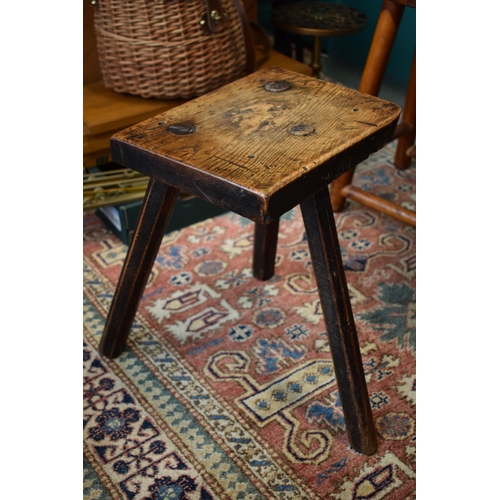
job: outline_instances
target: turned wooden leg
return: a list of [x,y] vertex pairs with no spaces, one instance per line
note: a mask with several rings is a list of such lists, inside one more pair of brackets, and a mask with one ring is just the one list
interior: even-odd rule
[[366,455],[374,454],[377,450],[377,440],[359,347],[358,339],[353,316],[334,219],[327,187],[301,203],[301,207],[325,322],[332,355],[339,393],[343,409],[349,441],[355,450]]
[[253,265],[253,274],[255,278],[264,281],[268,280],[273,277],[274,272],[279,226],[279,218],[266,225],[255,223],[254,230],[254,242]]
[[151,179],[148,186],[133,238],[126,257],[110,309],[99,347],[100,353],[110,358],[118,357],[123,351],[145,287],[177,198],[179,190],[158,181]]
[[[402,17],[405,7],[404,5],[388,0],[384,0],[381,9],[360,82],[358,90],[369,95],[377,96],[380,90],[383,79]],[[346,197],[342,192],[343,187],[351,184],[355,169],[353,168],[332,182],[330,189],[330,194],[331,204],[334,212],[339,212],[344,208]]]
[[411,162],[411,158],[407,153],[408,149],[415,144],[416,130],[416,52],[414,55],[410,77],[402,117],[402,123],[408,124],[409,128],[408,132],[401,136],[398,140],[394,161],[395,166],[399,169],[404,169],[409,167]]
[[364,68],[358,89],[359,91],[370,95],[377,96],[379,92],[388,63],[401,20],[405,9],[405,5],[389,0],[384,0],[381,9]]
[[344,208],[346,200],[346,196],[342,193],[343,188],[351,184],[355,169],[353,168],[344,174],[333,181],[330,185],[329,191],[330,197],[330,201],[332,208],[334,212],[340,212]]

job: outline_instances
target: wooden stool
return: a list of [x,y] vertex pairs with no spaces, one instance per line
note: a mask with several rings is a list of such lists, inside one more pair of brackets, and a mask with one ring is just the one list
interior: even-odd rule
[[274,8],[271,14],[271,22],[274,27],[287,32],[295,34],[314,37],[314,44],[312,61],[311,65],[313,76],[319,76],[321,69],[321,38],[328,36],[343,36],[357,33],[366,27],[367,21],[365,14],[350,7],[329,3],[308,1],[288,3]]
[[397,105],[336,85],[278,68],[269,68],[257,72],[224,87],[122,131],[111,138],[111,152],[116,162],[147,175],[151,178],[134,236],[124,264],[100,344],[101,354],[114,358],[122,352],[176,199],[180,189],[255,221],[254,270],[256,277],[267,278],[273,274],[279,217],[300,203],[302,211],[330,345],[349,438],[354,449],[365,454],[375,454],[377,443],[359,347],[328,190],[331,181],[387,143],[393,134],[400,111]]

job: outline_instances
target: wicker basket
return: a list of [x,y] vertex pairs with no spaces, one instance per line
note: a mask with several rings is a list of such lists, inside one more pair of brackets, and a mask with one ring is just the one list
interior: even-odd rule
[[222,27],[215,33],[209,31],[207,21],[211,11],[214,1],[200,0],[95,0],[94,18],[99,60],[105,86],[118,92],[165,99],[190,98],[204,94],[240,77],[245,69],[246,59],[246,48],[241,17],[235,3],[242,0],[215,0],[222,10]]

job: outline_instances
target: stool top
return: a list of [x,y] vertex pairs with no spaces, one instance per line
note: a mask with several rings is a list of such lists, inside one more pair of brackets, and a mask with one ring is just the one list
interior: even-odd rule
[[274,67],[261,70],[214,91],[115,134],[110,141],[113,161],[156,179],[260,223],[267,224],[321,189],[391,140],[401,110],[396,104],[337,85],[289,71]]
[[308,2],[296,2],[284,4],[277,7],[273,8],[271,15],[271,22],[276,28],[296,34],[310,36],[333,36],[348,35],[356,33],[365,28],[367,23],[367,18],[365,14],[358,10],[347,6],[321,2]]

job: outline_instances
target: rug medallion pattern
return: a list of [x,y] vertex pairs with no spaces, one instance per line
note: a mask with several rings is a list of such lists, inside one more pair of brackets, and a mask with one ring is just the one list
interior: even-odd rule
[[[258,282],[251,274],[253,223],[232,213],[165,235],[124,354],[113,361],[99,356],[97,347],[127,249],[93,214],[84,214],[84,330],[83,353],[84,381],[84,499],[175,500],[244,499],[297,499],[374,500],[415,498],[416,457],[415,288],[415,229],[350,201],[344,212],[335,215],[379,443],[379,452],[370,458],[354,452],[349,446],[300,209],[296,208],[281,218],[275,277],[266,282]],[[365,161],[357,171],[355,184],[415,209],[415,167],[399,172],[392,167],[393,143]]]

